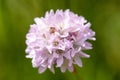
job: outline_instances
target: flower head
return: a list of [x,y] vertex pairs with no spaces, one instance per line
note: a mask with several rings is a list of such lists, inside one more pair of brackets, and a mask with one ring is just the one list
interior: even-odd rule
[[34,19],[36,23],[30,26],[29,34],[28,32],[26,36],[27,40],[26,41],[27,47],[26,51],[27,55],[26,57],[28,58],[32,58],[32,63],[33,67],[38,67],[39,69],[39,73],[41,73],[45,71],[48,67],[54,74],[54,66],[59,67],[60,67],[61,71],[64,72],[65,72],[67,68],[71,73],[74,69],[73,64],[77,64],[80,67],[82,67],[82,62],[80,58],[82,57],[87,58],[89,58],[89,55],[84,53],[83,50],[93,49],[92,48],[92,44],[89,43],[88,40],[95,40],[94,36],[95,34],[95,32],[90,29],[91,24],[81,16],[79,16],[68,10],[64,11],[60,10],[58,10],[55,12],[52,10],[49,11],[51,12],[46,12],[45,17],[37,18]]

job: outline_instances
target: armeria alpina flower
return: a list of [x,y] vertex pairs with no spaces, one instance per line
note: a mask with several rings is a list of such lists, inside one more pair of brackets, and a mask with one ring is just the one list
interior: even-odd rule
[[90,29],[91,24],[81,16],[79,16],[68,10],[64,11],[60,10],[58,10],[55,12],[52,10],[49,11],[51,12],[46,12],[45,17],[37,18],[33,19],[35,20],[35,24],[31,25],[30,28],[29,32],[26,36],[27,40],[26,41],[27,47],[26,51],[27,55],[26,57],[28,58],[32,58],[32,63],[33,67],[38,67],[39,69],[39,73],[41,73],[45,71],[48,67],[54,74],[54,66],[59,67],[60,67],[61,71],[64,72],[65,72],[67,68],[71,73],[74,69],[73,64],[77,64],[80,67],[82,67],[82,62],[80,58],[82,57],[87,58],[89,58],[89,55],[84,53],[83,50],[93,49],[92,48],[92,44],[89,43],[88,40],[95,40],[94,36],[95,34],[95,32]]

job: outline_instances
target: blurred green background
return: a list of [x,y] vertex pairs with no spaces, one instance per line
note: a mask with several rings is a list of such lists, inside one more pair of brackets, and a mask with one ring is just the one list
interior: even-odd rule
[[[120,0],[0,0],[0,80],[120,80]],[[50,10],[51,9],[61,9],[66,10],[64,9],[69,9],[75,13],[83,16],[89,21],[93,24],[91,28],[96,32],[96,36],[95,36],[97,40],[94,42],[92,42],[94,48],[86,52],[91,55],[90,59],[82,59],[83,61],[83,68],[79,68],[78,66],[75,66],[75,72],[71,73],[67,71],[65,73],[61,73],[59,69],[57,67],[56,72],[57,73],[53,74],[48,70],[42,74],[38,74],[38,69],[32,68],[31,59],[26,59],[25,56],[25,47],[26,49],[25,40],[25,36],[29,29],[29,25],[34,23],[33,19],[36,17],[40,17],[44,16],[45,12]]]

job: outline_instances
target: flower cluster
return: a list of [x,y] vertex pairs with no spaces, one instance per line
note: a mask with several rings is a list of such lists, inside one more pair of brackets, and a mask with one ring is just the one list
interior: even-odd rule
[[29,33],[27,33],[26,38],[27,49],[26,50],[27,56],[25,57],[30,58],[32,58],[32,63],[33,67],[38,67],[39,69],[39,73],[41,73],[45,71],[48,67],[54,74],[54,67],[60,67],[61,71],[61,72],[65,72],[67,68],[71,73],[74,69],[73,64],[77,64],[80,67],[82,67],[82,64],[81,57],[87,58],[91,57],[89,55],[84,53],[83,50],[93,49],[92,48],[92,44],[89,43],[88,40],[95,40],[94,36],[95,34],[95,32],[90,29],[91,24],[84,19],[84,17],[80,16],[79,16],[68,10],[62,11],[63,10],[58,10],[55,12],[52,10],[49,11],[51,12],[46,12],[45,17],[37,18],[33,19],[35,20],[35,24],[31,25],[30,28]]

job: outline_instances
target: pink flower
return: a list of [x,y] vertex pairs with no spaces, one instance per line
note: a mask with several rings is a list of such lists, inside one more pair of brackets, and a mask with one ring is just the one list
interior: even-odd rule
[[26,57],[28,58],[32,58],[32,63],[33,67],[38,67],[39,69],[39,73],[41,73],[45,71],[48,67],[54,74],[54,66],[59,67],[60,67],[61,71],[64,72],[65,72],[67,68],[71,73],[74,69],[72,64],[76,64],[80,67],[82,67],[82,64],[81,57],[87,58],[91,57],[89,55],[84,53],[83,50],[93,49],[92,48],[92,44],[89,43],[88,40],[95,40],[95,38],[93,37],[95,34],[95,32],[90,29],[91,24],[81,16],[79,16],[68,10],[64,11],[60,10],[58,10],[55,12],[52,10],[49,11],[51,12],[46,12],[45,17],[37,18],[34,19],[36,23],[30,26],[29,34],[28,32],[26,36],[27,40],[26,41],[27,47],[26,51],[27,55]]

